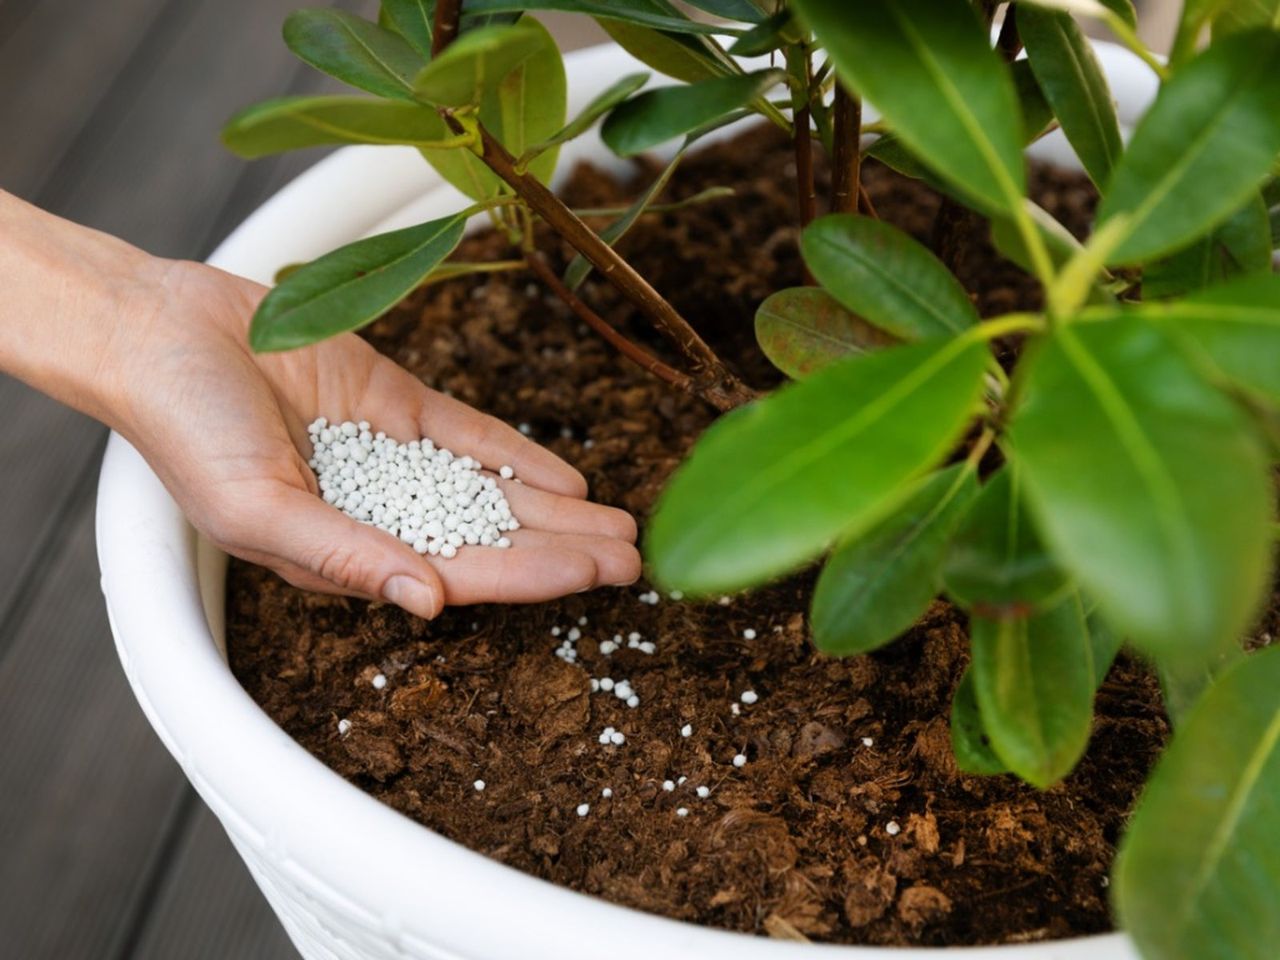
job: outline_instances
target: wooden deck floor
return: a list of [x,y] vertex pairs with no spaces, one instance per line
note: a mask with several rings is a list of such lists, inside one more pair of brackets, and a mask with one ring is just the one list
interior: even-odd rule
[[[0,786],[0,957],[22,960],[272,960],[297,956],[218,826],[197,799],[132,700],[114,655],[99,590],[92,536],[93,497],[105,430],[11,380],[0,377]],[[244,165],[217,144],[217,127],[233,110],[264,96],[324,89],[326,83],[291,59],[279,39],[279,24],[297,0],[0,0],[0,186],[60,215],[103,229],[163,255],[200,258],[255,206],[317,157],[316,152]],[[368,13],[375,0],[339,0],[337,5]],[[1164,29],[1166,0],[1153,0],[1157,31]]]

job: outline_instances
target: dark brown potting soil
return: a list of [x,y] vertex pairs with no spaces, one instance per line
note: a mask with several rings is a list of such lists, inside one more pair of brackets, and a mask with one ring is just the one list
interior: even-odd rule
[[[1108,930],[1107,872],[1124,820],[1168,731],[1155,680],[1137,660],[1123,655],[1101,688],[1089,754],[1064,783],[1041,793],[1010,778],[960,775],[948,745],[950,697],[968,658],[964,618],[941,601],[905,637],[876,654],[835,661],[813,651],[806,627],[809,575],[721,603],[639,602],[648,585],[599,591],[540,606],[455,609],[429,624],[389,606],[304,594],[254,566],[232,564],[228,638],[232,670],[256,701],[312,754],[377,798],[451,839],[521,870],[615,902],[701,924],[782,937],[874,944],[971,944],[1035,940]],[[371,341],[436,387],[519,425],[585,472],[596,498],[645,516],[670,471],[712,418],[710,409],[628,365],[522,273],[431,286],[371,328]],[[686,160],[665,200],[728,184],[738,196],[647,218],[621,243],[624,253],[756,387],[779,381],[754,345],[751,317],[766,294],[800,281],[790,151],[773,131],[760,130]],[[1038,306],[1034,286],[978,236],[961,257],[959,273],[984,315]],[[880,215],[927,242],[938,199],[928,188],[869,163],[864,176]],[[1041,204],[1082,234],[1095,197],[1081,176],[1034,170],[1032,191]],[[646,166],[631,183],[581,168],[565,193],[576,206],[625,203],[655,172]],[[592,278],[582,293],[609,320],[663,352],[611,287]],[[576,666],[554,656],[553,626],[567,631],[583,618]],[[503,257],[504,240],[489,233],[465,241],[460,260]],[[592,677],[630,681],[642,702],[633,710],[609,692],[589,693]],[[653,656],[627,647],[604,657],[598,643],[634,631],[657,645]],[[626,744],[602,746],[597,737],[607,725],[624,732]],[[566,252],[548,239],[546,247],[564,264]],[[370,684],[379,671],[389,680],[381,691]]]

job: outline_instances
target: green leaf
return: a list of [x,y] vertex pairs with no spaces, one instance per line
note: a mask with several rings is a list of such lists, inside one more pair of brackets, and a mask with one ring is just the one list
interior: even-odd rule
[[910,340],[959,332],[973,326],[979,318],[971,301],[952,273],[923,246],[908,235],[884,221],[847,214],[834,214],[818,218],[803,232],[801,244],[804,260],[816,279],[846,308],[900,338]]
[[[663,191],[680,163],[689,144],[687,143],[676,153],[645,191],[632,202],[621,216],[599,233],[601,237],[611,248],[626,234]],[[575,254],[564,274],[563,282],[571,290],[577,290],[591,273],[593,266],[580,254]]]
[[1130,822],[1115,867],[1114,901],[1123,928],[1132,936],[1143,955],[1168,960],[1273,960],[1280,937],[1280,831],[1276,828],[1280,788],[1280,649],[1267,649],[1245,659],[1208,690],[1165,750]]
[[1131,264],[1153,259],[1182,247],[1229,216],[1257,190],[1280,150],[1280,69],[1280,32],[1252,31],[1231,36],[1217,43],[1183,67],[1161,89],[1155,101],[1138,126],[1106,190],[1097,214],[1099,226],[1118,216],[1127,216],[1129,233],[1112,258],[1114,263]]
[[990,46],[985,29],[969,5],[948,0],[798,0],[793,5],[824,44],[841,78],[880,110],[901,139],[918,156],[929,157],[930,166],[986,213],[1008,213],[1022,202],[1026,182],[1016,100],[1009,72]]
[[[533,18],[523,18],[516,27],[480,28],[454,42],[436,62],[441,62],[468,38],[492,29],[522,31],[521,47],[530,47],[531,52],[495,84],[485,83],[478,118],[492,135],[517,157],[533,144],[546,141],[564,126],[567,112],[567,87],[562,57],[555,42],[543,25]],[[474,200],[485,200],[509,191],[507,186],[471,151],[423,150],[424,156],[445,180]],[[545,183],[551,179],[558,157],[558,146],[543,151],[528,162],[527,171]]]
[[983,485],[975,503],[964,519],[952,540],[943,571],[943,583],[948,594],[967,608],[985,617],[1024,616],[1061,592],[1069,581],[1042,544],[1024,502],[1021,472],[1016,463],[1005,465]]
[[535,21],[523,20],[515,24],[480,28],[461,35],[437,57],[419,71],[414,81],[415,93],[419,99],[436,106],[456,108],[477,104],[509,74],[545,46],[545,29]]
[[1162,662],[1156,664],[1158,670],[1166,711],[1175,729],[1182,725],[1194,705],[1208,688],[1235,664],[1246,657],[1244,650],[1235,640],[1222,645],[1220,650],[1201,660],[1175,663]]
[[[1055,269],[1060,270],[1080,253],[1083,246],[1068,229],[1049,213],[1028,199],[1025,207],[1033,228],[1038,232]],[[1025,271],[1032,272],[1031,260],[1022,235],[1013,222],[1006,218],[997,218],[990,221],[992,243],[1000,253]],[[1118,281],[1104,268],[1095,280],[1088,295],[1088,302],[1096,304],[1115,303],[1114,288]]]
[[1123,644],[1123,637],[1109,626],[1104,619],[1095,609],[1086,615],[1086,624],[1090,638],[1094,671],[1095,691],[1104,682]]
[[753,27],[741,36],[727,49],[731,55],[744,57],[764,55],[778,49],[788,43],[789,29],[794,22],[790,9],[784,8]]
[[627,23],[599,18],[599,24],[616,43],[641,62],[662,74],[687,83],[694,83],[715,77],[741,73],[741,69],[735,69],[716,57],[706,38],[667,33]]
[[838,546],[825,565],[814,592],[810,619],[816,647],[824,652],[842,656],[865,652],[889,642],[918,620],[939,590],[941,565],[952,529],[977,492],[973,469],[962,462],[932,475],[900,508],[867,532]]
[[764,18],[764,14],[749,0],[687,0],[688,5],[696,8],[726,20],[750,23],[760,23]]
[[967,667],[953,695],[950,727],[952,746],[958,768],[965,773],[992,776],[1008,772],[1008,768],[995,753],[982,720],[974,686],[972,669]]
[[319,70],[346,83],[380,96],[413,101],[413,78],[423,66],[422,57],[399,35],[344,11],[329,9],[303,9],[292,12],[285,20],[283,34],[287,46],[300,59]]
[[708,34],[735,33],[734,29],[722,25],[693,20],[682,14],[673,6],[653,0],[559,0],[466,0],[466,10],[470,14],[551,10],[584,14],[598,18],[683,34]]
[[1043,10],[1027,6],[1018,9],[1017,27],[1040,88],[1059,119],[1063,130],[1094,183],[1105,184],[1124,148],[1110,90],[1092,47],[1070,14]]
[[1046,9],[1067,12],[1076,15],[1106,20],[1109,11],[1119,17],[1122,22],[1133,28],[1137,28],[1137,16],[1135,8],[1131,0],[1026,0],[1026,6],[1032,5]]
[[576,138],[591,128],[597,120],[642,87],[651,76],[646,71],[624,75],[598,95],[572,120],[549,138],[528,148],[520,158],[520,164],[527,164],[531,159],[547,150]]
[[1159,323],[1168,334],[1193,344],[1223,376],[1266,398],[1280,408],[1280,275],[1266,274],[1241,279],[1193,294],[1180,301],[1142,306],[1141,315]]
[[380,20],[384,21],[415,49],[424,61],[431,59],[435,0],[380,0]]
[[1017,376],[1025,378],[1023,400],[1011,426],[1012,452],[1022,467],[1037,527],[1055,555],[1099,605],[1111,624],[1149,651],[1174,658],[1198,656],[1246,627],[1269,580],[1271,492],[1265,452],[1245,414],[1204,380],[1171,339],[1154,325],[1130,317],[1061,327],[1020,364]]
[[1143,271],[1142,293],[1145,300],[1156,300],[1185,295],[1248,273],[1269,273],[1271,269],[1271,228],[1267,209],[1260,194],[1254,194],[1244,206],[1209,234],[1165,259],[1152,264]]
[[358,241],[340,248],[294,271],[265,296],[254,315],[248,336],[254,352],[289,350],[358,328],[375,319],[417,286],[457,245],[463,233],[466,216],[456,215]]
[[760,305],[755,316],[755,330],[757,341],[772,364],[794,379],[802,379],[840,359],[853,355],[867,353],[895,343],[896,339],[847,310],[822,289],[810,285],[780,290],[771,295]]
[[1054,607],[1029,617],[994,619],[974,616],[970,626],[972,652],[971,673],[981,718],[993,751],[1012,772],[1037,787],[1046,788],[1067,774],[1083,754],[1091,729],[1094,680],[1091,645],[1079,596],[1074,591]]
[[351,143],[381,144],[438,145],[443,153],[447,144],[456,142],[434,110],[416,104],[360,97],[289,97],[266,101],[250,107],[234,116],[222,130],[222,140],[227,147],[242,157],[255,158],[285,151],[321,145]]
[[619,156],[630,156],[697,129],[751,102],[768,89],[786,78],[780,70],[766,70],[746,75],[719,77],[688,85],[667,87],[643,93],[620,105],[605,120],[601,130],[602,140]]
[[744,587],[792,569],[820,554],[835,538],[856,536],[887,515],[910,491],[909,483],[937,463],[971,420],[989,353],[983,343],[969,337],[892,348],[846,360],[723,417],[707,431],[666,489],[650,525],[647,547],[654,573],[661,582],[697,595]]

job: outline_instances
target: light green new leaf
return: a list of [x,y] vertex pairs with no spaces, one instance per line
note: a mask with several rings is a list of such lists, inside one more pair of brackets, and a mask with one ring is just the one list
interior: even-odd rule
[[1280,836],[1280,702],[1280,649],[1267,649],[1244,659],[1214,684],[1192,710],[1159,761],[1123,839],[1114,872],[1114,899],[1122,927],[1132,936],[1143,955],[1168,960],[1273,960],[1280,937]]
[[756,339],[771,363],[793,379],[802,379],[831,364],[852,355],[871,352],[899,341],[847,310],[820,287],[803,286],[780,290],[769,296],[758,308],[755,318]]
[[994,752],[1011,771],[1037,787],[1046,788],[1070,772],[1085,750],[1091,729],[1094,676],[1091,644],[1079,595],[1074,592],[1045,612],[1026,617],[995,619],[972,617],[970,626],[972,653],[970,669],[982,723]]
[[849,214],[833,214],[816,219],[803,233],[801,245],[804,259],[815,278],[846,308],[900,338],[909,340],[958,333],[978,322],[977,311],[954,275],[926,248],[904,232],[883,221]]
[[1024,395],[1011,427],[1012,453],[1021,465],[1037,526],[1053,553],[1098,604],[1110,623],[1148,651],[1174,658],[1196,658],[1245,628],[1269,580],[1271,492],[1265,449],[1245,415],[1232,401],[1208,384],[1176,343],[1156,325],[1120,316],[1110,321],[1062,326],[1023,361]]
[[780,70],[766,70],[746,75],[719,77],[687,85],[666,87],[640,94],[617,107],[604,121],[601,131],[602,140],[619,156],[630,156],[695,130],[749,103],[786,78]]
[[413,79],[423,65],[422,57],[399,35],[352,14],[332,9],[303,9],[292,12],[285,20],[283,34],[287,46],[300,59],[325,73],[353,86],[384,97],[413,101]]
[[1156,300],[1185,295],[1249,273],[1269,273],[1271,269],[1272,236],[1268,212],[1261,194],[1254,194],[1245,205],[1206,236],[1164,259],[1151,264],[1143,271],[1142,292],[1144,300]]
[[664,584],[698,594],[737,589],[758,583],[818,556],[837,538],[856,536],[883,518],[910,493],[909,483],[939,462],[970,421],[990,352],[976,339],[959,338],[891,348],[846,360],[723,417],[706,432],[664,492],[649,528],[647,551],[655,576]]
[[546,150],[572,140],[589,130],[597,120],[646,84],[651,75],[646,72],[638,72],[623,76],[598,95],[572,120],[549,138],[526,149],[519,159],[519,164],[524,165]]
[[825,46],[841,78],[868,101],[874,103],[906,145],[918,156],[929,157],[931,167],[986,213],[1008,213],[1022,202],[1026,180],[1016,99],[1009,72],[991,48],[986,32],[970,5],[952,0],[796,0],[794,6]]
[[1014,462],[1003,467],[982,486],[980,494],[953,537],[942,573],[943,583],[948,595],[972,611],[986,617],[1025,616],[1063,590],[1068,580],[1041,542],[1023,499],[1021,471]]
[[249,332],[250,345],[255,352],[281,351],[307,345],[334,335],[359,328],[382,314],[412,290],[459,244],[465,224],[465,216],[456,215],[351,243],[297,269],[265,296],[254,315]]
[[1064,133],[1079,157],[1083,166],[1095,183],[1105,184],[1124,148],[1110,90],[1092,47],[1070,14],[1026,6],[1018,9],[1017,26],[1039,86],[1058,118]]
[[417,104],[361,97],[329,96],[325,97],[288,97],[266,101],[248,108],[234,116],[222,130],[222,140],[227,147],[242,157],[255,158],[285,151],[321,145],[353,143],[377,144],[442,145],[455,141],[435,111]]
[[903,505],[869,531],[838,546],[823,568],[814,592],[810,618],[815,646],[824,652],[842,656],[865,652],[889,642],[917,621],[939,590],[941,566],[952,530],[978,491],[973,469],[963,462],[932,475]]
[[1120,215],[1128,216],[1128,236],[1115,251],[1111,263],[1136,264],[1175,251],[1230,216],[1256,191],[1280,152],[1280,41],[1280,32],[1257,30],[1233,35],[1216,43],[1181,69],[1161,89],[1151,109],[1140,122],[1106,189],[1098,211],[1099,226]]
[[1241,279],[1195,293],[1179,301],[1142,306],[1141,315],[1159,323],[1172,336],[1192,342],[1223,375],[1280,407],[1280,275],[1264,274]]
[[[531,18],[525,18],[514,27],[480,28],[454,42],[436,62],[441,62],[469,37],[491,29],[521,31],[520,47],[531,46],[531,52],[499,80],[485,85],[480,103],[479,118],[489,132],[513,154],[519,156],[530,146],[552,137],[565,124],[567,109],[567,87],[562,57],[554,40],[542,24]],[[507,186],[471,151],[423,150],[424,156],[443,178],[472,199],[483,200],[507,191]],[[559,147],[551,147],[529,161],[528,171],[544,183],[549,181],[556,168]]]
[[456,108],[480,104],[486,93],[494,89],[505,77],[545,46],[545,29],[535,21],[524,20],[515,24],[480,28],[461,35],[443,52],[419,71],[414,80],[415,95],[421,100],[436,106]]
[[950,721],[952,747],[958,768],[965,773],[992,776],[1008,772],[1008,768],[995,753],[982,720],[974,686],[972,667],[966,669],[954,693]]

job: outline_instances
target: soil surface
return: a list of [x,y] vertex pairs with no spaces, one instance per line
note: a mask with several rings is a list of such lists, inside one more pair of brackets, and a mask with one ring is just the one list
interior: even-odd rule
[[[958,773],[949,746],[948,705],[968,657],[964,616],[939,600],[909,634],[876,654],[835,661],[813,651],[805,622],[811,576],[714,603],[639,600],[649,585],[595,592],[540,606],[455,609],[429,624],[389,606],[304,594],[261,570],[236,561],[230,575],[228,640],[232,669],[253,698],[308,751],[370,794],[449,838],[526,872],[628,906],[702,924],[765,935],[851,943],[944,945],[1028,941],[1109,930],[1107,872],[1124,820],[1169,730],[1155,680],[1138,661],[1123,654],[1100,690],[1090,752],[1066,782],[1040,793],[1009,777],[981,778]],[[645,516],[669,473],[713,415],[707,407],[651,378],[621,358],[522,273],[446,283],[420,292],[369,330],[371,341],[436,387],[519,425],[585,472],[595,498]],[[666,194],[667,201],[716,185],[733,185],[738,196],[645,218],[620,247],[753,385],[765,388],[779,380],[753,343],[752,316],[767,293],[800,282],[790,151],[773,131],[758,130],[687,160]],[[957,265],[983,316],[1038,306],[1036,288],[1018,269],[994,256],[981,227]],[[872,162],[864,177],[880,215],[928,242],[938,197]],[[1075,231],[1084,233],[1096,198],[1084,177],[1033,170],[1033,196]],[[565,193],[578,207],[625,204],[656,169],[643,163],[632,183],[580,168]],[[582,293],[607,319],[663,352],[612,288],[592,277]],[[504,256],[503,238],[488,233],[465,241],[459,260]],[[590,678],[630,681],[641,702],[631,710],[611,692],[590,692]],[[652,656],[629,646],[603,656],[599,643],[634,631],[657,646]],[[553,654],[572,627],[580,631],[575,665]],[[626,734],[620,747],[598,742],[606,725]],[[544,246],[564,264],[567,253],[548,238]]]

